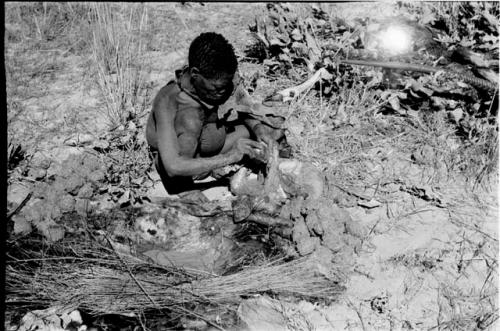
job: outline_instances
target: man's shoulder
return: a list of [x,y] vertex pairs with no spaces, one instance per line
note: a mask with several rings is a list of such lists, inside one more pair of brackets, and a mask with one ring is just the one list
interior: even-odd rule
[[169,104],[175,103],[178,109],[191,108],[198,108],[200,107],[199,103],[181,89],[175,81],[171,81],[161,88],[156,97],[156,102],[165,102]]

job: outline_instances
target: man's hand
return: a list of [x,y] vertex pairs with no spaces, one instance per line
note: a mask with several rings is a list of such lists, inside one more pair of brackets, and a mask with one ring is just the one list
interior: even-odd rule
[[241,138],[236,141],[231,149],[228,153],[234,157],[234,162],[238,162],[242,159],[245,154],[252,158],[257,158],[264,153],[265,147],[261,142],[257,142],[250,139]]

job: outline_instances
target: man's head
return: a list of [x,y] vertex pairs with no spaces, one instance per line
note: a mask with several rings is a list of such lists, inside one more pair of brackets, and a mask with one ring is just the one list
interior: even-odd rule
[[192,41],[189,50],[188,61],[193,85],[199,97],[204,101],[212,105],[219,105],[225,102],[229,97],[232,91],[233,87],[232,81],[237,68],[237,60],[233,48],[222,35],[212,32],[208,32],[201,34]]

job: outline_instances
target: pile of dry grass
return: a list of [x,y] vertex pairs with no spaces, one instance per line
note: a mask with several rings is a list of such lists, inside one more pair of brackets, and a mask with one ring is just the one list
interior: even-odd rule
[[[327,270],[327,276],[314,258],[306,257],[289,262],[277,262],[257,267],[250,267],[242,271],[226,276],[215,276],[183,270],[173,267],[168,268],[150,263],[137,257],[119,254],[113,250],[91,242],[59,242],[41,257],[35,244],[32,250],[25,248],[18,258],[10,257],[7,266],[6,279],[7,305],[16,307],[55,306],[77,307],[94,315],[117,313],[115,314],[137,313],[158,309],[168,309],[174,312],[186,312],[186,305],[201,305],[225,307],[231,309],[236,307],[242,297],[260,293],[272,293],[319,300],[333,300],[343,289],[341,284],[345,278],[340,271]],[[36,258],[25,258],[30,255]]]

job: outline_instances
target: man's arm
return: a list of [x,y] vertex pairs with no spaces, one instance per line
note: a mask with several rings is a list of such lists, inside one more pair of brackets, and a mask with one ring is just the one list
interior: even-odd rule
[[[263,141],[268,144],[281,138],[284,134],[282,130],[274,129],[258,120],[253,118],[246,118],[244,121],[249,130],[254,133],[259,141]],[[235,93],[235,97],[237,105],[242,105],[251,108],[259,106],[265,107],[262,105],[257,105],[257,102],[250,96],[248,92],[244,87],[241,79],[239,79],[236,86]]]
[[175,100],[165,95],[157,99],[153,105],[157,123],[157,127],[158,149],[161,161],[169,176],[192,176],[201,174],[223,166],[237,162],[242,158],[244,154],[252,155],[253,151],[252,148],[258,148],[257,144],[247,139],[243,139],[236,144],[236,146],[227,153],[207,158],[193,158],[197,147],[199,135],[201,131],[201,124],[189,110],[179,120],[184,127],[178,138],[174,127],[175,117],[175,111],[166,111],[176,107]]

